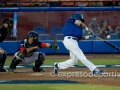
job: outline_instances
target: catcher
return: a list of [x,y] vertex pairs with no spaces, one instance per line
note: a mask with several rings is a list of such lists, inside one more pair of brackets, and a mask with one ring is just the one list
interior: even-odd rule
[[[0,43],[4,41],[5,40],[8,33],[10,32],[10,35],[13,27],[13,22],[14,22],[12,18],[6,18],[3,20],[3,24],[4,25],[0,26]],[[4,68],[4,64],[6,60],[7,55],[6,51],[4,51],[1,47],[0,50],[0,72],[6,72],[6,70]]]
[[35,51],[39,48],[53,48],[55,50],[59,50],[59,48],[57,44],[56,43],[55,41],[53,44],[52,44],[40,42],[38,40],[39,36],[36,32],[32,31],[30,33],[29,31],[26,39],[25,39],[21,42],[19,50],[16,51],[18,52],[16,52],[12,61],[9,68],[8,67],[8,72],[14,72],[14,69],[16,69],[16,66],[21,63],[22,64],[29,64],[35,62],[35,64],[33,68],[33,72],[41,72],[45,71],[44,68],[40,68],[40,66],[44,63],[45,59],[45,54],[41,52],[37,52]]

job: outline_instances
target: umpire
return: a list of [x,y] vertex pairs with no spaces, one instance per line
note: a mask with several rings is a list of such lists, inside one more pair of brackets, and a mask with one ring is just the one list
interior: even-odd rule
[[[13,19],[11,18],[6,18],[3,20],[3,24],[4,25],[0,26],[0,43],[4,41],[5,40],[8,33],[9,31],[10,33],[10,35],[13,27]],[[0,49],[0,72],[6,72],[5,68],[4,70],[4,65],[7,55],[6,51],[4,51],[1,47]]]

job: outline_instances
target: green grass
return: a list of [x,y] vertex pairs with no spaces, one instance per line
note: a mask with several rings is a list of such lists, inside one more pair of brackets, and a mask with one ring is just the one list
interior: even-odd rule
[[[115,64],[120,64],[120,59],[90,59],[91,62],[97,65],[105,65],[112,64],[117,65]],[[44,65],[53,65],[54,62],[61,62],[67,60],[65,59],[46,59]],[[11,60],[6,60],[5,65],[9,65],[11,62]],[[78,63],[79,65],[83,65],[79,60]]]
[[[90,59],[91,62],[97,65],[103,65],[114,64],[117,65],[115,64],[120,64],[120,59]],[[65,59],[50,59],[52,60],[48,59],[50,60],[46,60],[44,64],[45,65],[53,65],[54,62],[61,62],[67,60]],[[83,65],[79,60],[78,63],[79,65]]]
[[[0,84],[0,90],[120,90],[120,87],[110,86],[99,85],[89,84]],[[120,64],[120,59],[90,59],[91,62],[97,65],[106,64]],[[46,59],[44,65],[53,65],[54,62],[61,62],[67,60],[65,59]],[[10,65],[11,61],[12,60],[6,60],[5,65]],[[79,61],[78,64],[81,65],[83,64]]]
[[86,84],[14,84],[16,85],[12,84],[0,84],[0,90],[120,90],[120,87],[108,86],[100,85]]

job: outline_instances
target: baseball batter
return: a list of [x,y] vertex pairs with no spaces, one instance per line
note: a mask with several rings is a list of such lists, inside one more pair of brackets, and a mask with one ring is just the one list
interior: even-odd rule
[[82,38],[83,30],[84,29],[88,31],[89,31],[85,24],[83,22],[85,21],[82,14],[81,14],[77,12],[73,14],[71,18],[70,16],[66,21],[65,26],[64,24],[63,30],[64,38],[63,43],[67,50],[68,49],[70,52],[70,59],[69,59],[66,61],[57,63],[56,61],[54,64],[54,72],[57,73],[58,71],[58,69],[65,69],[74,65],[77,64],[78,60],[78,59],[86,66],[94,73],[92,74],[100,74],[104,72],[103,70],[99,70],[96,66],[87,59],[81,49],[79,48],[78,41]]
[[[6,18],[3,20],[3,24],[4,25],[0,26],[0,43],[4,41],[5,40],[8,33],[10,32],[10,35],[13,27],[13,22],[14,22],[12,18]],[[6,70],[4,68],[4,64],[6,60],[7,56],[6,50],[5,52],[1,47],[0,49],[0,72],[6,72]]]
[[45,54],[41,52],[37,52],[35,51],[39,48],[54,48],[52,49],[57,50],[59,49],[58,45],[54,43],[54,44],[45,43],[41,42],[40,43],[38,39],[39,37],[39,36],[36,32],[32,31],[30,32],[28,32],[27,38],[22,41],[20,45],[20,47],[17,52],[16,52],[9,68],[8,67],[8,72],[14,72],[14,70],[19,63],[24,64],[30,64],[34,62],[35,62],[35,64],[33,68],[33,71],[35,72],[39,72],[46,71],[42,68],[39,67],[44,63],[45,59]]

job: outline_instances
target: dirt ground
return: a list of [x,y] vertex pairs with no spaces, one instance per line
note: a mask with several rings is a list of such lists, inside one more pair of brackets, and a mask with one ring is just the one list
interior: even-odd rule
[[[101,85],[116,86],[120,87],[120,68],[101,68],[105,70],[105,73],[102,75],[97,75],[93,76],[87,68],[69,68],[64,70],[60,70],[58,74],[54,74],[53,72],[53,68],[45,68],[46,71],[44,72],[33,72],[31,68],[19,68],[15,70],[15,73],[10,73],[4,72],[6,73],[0,73],[0,80],[68,80],[80,82],[95,84]],[[119,58],[120,56],[115,54],[116,55],[110,54],[112,55],[106,55],[108,54],[103,55],[97,54],[99,55],[89,55],[88,53],[87,58],[98,58],[98,57],[102,58],[106,57],[107,58]],[[61,57],[59,54],[58,56],[54,55],[46,55],[46,58],[59,58],[57,57],[62,58],[69,58],[69,56],[68,55],[64,55]],[[7,60],[8,59],[10,59],[14,56],[8,56]]]

